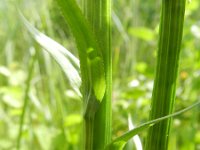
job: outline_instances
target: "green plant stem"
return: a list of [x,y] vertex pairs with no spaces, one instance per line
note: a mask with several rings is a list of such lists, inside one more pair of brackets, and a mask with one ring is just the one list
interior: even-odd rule
[[84,146],[85,150],[93,150],[94,133],[94,119],[97,108],[98,110],[99,104],[96,100],[95,96],[93,95],[91,95],[90,98],[89,102],[88,100],[87,108],[84,115],[84,137],[85,141],[84,142]]
[[[103,149],[111,140],[111,99],[111,89],[112,85],[111,76],[112,72],[111,59],[111,50],[110,46],[111,36],[110,29],[111,7],[111,0],[98,0],[94,1],[90,0],[84,0],[84,5],[85,17],[82,13],[77,4],[75,0],[57,0],[59,6],[75,38],[78,49],[79,54],[82,83],[81,89],[83,97],[85,125],[95,125],[92,127],[93,131],[87,130],[89,131],[85,131],[86,137],[86,140],[89,145],[84,147],[88,147],[92,149]],[[89,122],[88,121],[93,118],[89,118],[94,115],[94,124]],[[88,132],[89,132],[89,136],[93,135],[93,137],[87,137]],[[89,129],[85,126],[85,130]]]
[[85,146],[84,145],[85,149],[86,150],[93,150],[93,134],[94,120],[94,115],[93,117],[85,118],[85,122],[84,120],[85,124],[85,137],[86,135],[85,140],[85,144],[84,142]]
[[[101,103],[100,102],[100,107],[95,114],[94,120],[93,135],[94,138],[91,139],[93,144],[93,149],[97,150],[105,148],[105,147],[111,140],[111,127],[112,113],[111,104],[112,82],[112,78],[111,51],[111,45],[110,47],[111,39],[111,28],[110,24],[111,14],[111,0],[84,0],[84,5],[83,7],[84,13],[90,24],[92,28],[93,33],[95,34],[97,38],[97,42],[98,42],[103,56],[106,80],[106,91],[103,99]],[[87,135],[85,136],[89,136],[91,135]]]
[[24,122],[26,111],[28,106],[29,94],[30,89],[31,85],[31,81],[33,73],[35,61],[36,59],[36,55],[35,53],[33,57],[32,55],[32,58],[30,62],[29,67],[28,77],[26,82],[26,86],[24,98],[24,103],[21,116],[20,119],[20,124],[18,136],[17,141],[17,147],[16,145],[17,150],[20,150],[20,146],[22,133]]
[[[151,109],[150,116],[150,120],[164,116],[172,113],[175,99],[176,85],[176,80],[177,76],[179,59],[180,51],[182,36],[184,19],[185,5],[185,0],[162,0],[162,8],[160,28],[160,35],[158,51],[158,57],[157,64],[155,81],[153,91]],[[145,148],[147,150],[167,150],[168,146],[168,141],[170,129],[170,125],[171,119],[168,119],[149,128]]]

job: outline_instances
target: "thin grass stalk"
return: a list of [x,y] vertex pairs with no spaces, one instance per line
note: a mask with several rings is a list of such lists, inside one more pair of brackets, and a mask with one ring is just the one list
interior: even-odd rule
[[[185,0],[162,0],[162,7],[160,27],[160,36],[158,48],[158,57],[157,64],[155,81],[153,91],[151,109],[150,116],[150,120],[164,116],[172,113],[174,105],[175,100],[176,86],[176,82],[178,69],[179,57],[180,53],[182,36],[184,20],[185,6]],[[168,146],[168,142],[170,129],[171,118],[166,120],[151,127],[148,132],[145,149],[148,150],[167,150]]]
[[[106,91],[103,99],[100,105],[100,107],[97,111],[94,117],[94,127],[90,127],[93,131],[91,135],[86,133],[86,140],[93,140],[91,145],[93,145],[91,149],[103,149],[111,140],[111,125],[112,115],[111,104],[112,76],[112,72],[111,67],[112,69],[111,60],[111,28],[110,24],[111,16],[111,0],[84,0],[83,5],[84,3],[83,7],[84,13],[90,24],[93,32],[96,36],[103,56],[106,80]],[[93,136],[93,138],[89,137],[87,136]],[[89,125],[91,125],[90,122]],[[86,125],[87,127],[87,122]],[[87,145],[86,148],[87,150]]]
[[124,147],[127,142],[134,136],[148,128],[155,125],[160,122],[167,119],[177,116],[186,112],[187,111],[194,109],[194,108],[199,106],[200,104],[200,100],[197,100],[197,102],[181,110],[169,115],[165,116],[152,120],[149,121],[142,124],[137,127],[133,128],[135,129],[130,130],[127,132],[126,132],[120,136],[114,139],[111,143],[107,145],[106,150],[110,150],[121,149],[118,147]]
[[25,116],[27,110],[29,97],[29,93],[31,85],[31,81],[33,73],[35,61],[36,59],[36,54],[34,54],[34,57],[33,55],[29,65],[28,76],[26,83],[26,86],[24,98],[24,102],[22,110],[22,113],[20,119],[20,124],[19,131],[17,139],[17,143],[16,148],[18,150],[20,150],[21,144],[21,139],[23,131],[23,128]]

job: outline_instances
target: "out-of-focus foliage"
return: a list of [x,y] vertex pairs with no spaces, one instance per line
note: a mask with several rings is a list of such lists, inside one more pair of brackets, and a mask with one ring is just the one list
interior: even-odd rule
[[[26,81],[29,69],[28,64],[31,57],[31,51],[35,51],[37,55],[37,60],[34,66],[34,73],[31,82],[31,88],[29,94],[29,102],[24,124],[21,145],[22,150],[49,150],[80,149],[82,140],[82,103],[77,95],[72,90],[64,74],[54,60],[46,53],[40,50],[40,46],[34,42],[30,35],[19,19],[13,0],[1,0],[0,3],[0,113],[0,149],[5,150],[10,150],[15,149],[19,128],[19,123],[22,110],[24,93],[26,85]],[[128,129],[128,115],[130,112],[134,126],[147,121],[150,108],[150,102],[153,84],[159,26],[160,8],[160,1],[148,0],[113,0],[113,11],[112,15],[113,21],[112,38],[113,60],[113,137],[120,135]],[[194,0],[187,2],[182,49],[177,90],[177,98],[175,106],[175,110],[181,109],[189,105],[200,98],[200,17],[200,0]],[[55,3],[53,0],[22,0],[18,2],[20,8],[30,22],[38,29],[70,50],[73,54],[77,55],[77,50],[74,43],[74,40]],[[169,149],[189,150],[200,149],[200,114],[197,108],[178,117],[173,120],[170,138]],[[127,145],[125,149],[133,149],[134,145],[131,140]],[[144,144],[146,132],[144,132],[139,135]]]

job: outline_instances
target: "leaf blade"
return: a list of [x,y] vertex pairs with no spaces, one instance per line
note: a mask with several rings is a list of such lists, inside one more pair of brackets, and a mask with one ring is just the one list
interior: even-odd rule
[[145,129],[146,129],[162,121],[179,115],[196,107],[200,105],[200,101],[199,101],[195,103],[190,106],[172,114],[152,120],[142,124],[135,128],[127,132],[113,140],[109,145],[107,145],[106,149],[109,149],[114,147],[115,148],[119,146],[124,147],[121,145],[125,145],[125,143],[135,135],[137,134]]
[[[72,32],[76,41],[78,49],[80,61],[81,72],[83,84],[83,89],[82,87],[84,99],[89,99],[91,91],[92,93],[93,91],[96,97],[97,101],[101,102],[106,89],[105,78],[104,64],[101,52],[95,36],[90,29],[90,26],[80,9],[74,0],[57,0],[58,4],[63,15],[65,19],[69,25]],[[88,61],[95,61],[97,57],[101,58],[99,63],[98,63],[96,68],[96,64],[90,66]],[[97,78],[96,75],[95,77],[97,71],[99,73]]]
[[70,82],[71,85],[75,92],[81,97],[81,94],[79,89],[81,84],[81,79],[79,73],[79,68],[80,70],[79,64],[79,60],[70,52],[61,45],[50,38],[37,30],[35,27],[33,27],[23,15],[19,10],[19,14],[22,21],[37,43],[45,49],[56,61],[60,66]]

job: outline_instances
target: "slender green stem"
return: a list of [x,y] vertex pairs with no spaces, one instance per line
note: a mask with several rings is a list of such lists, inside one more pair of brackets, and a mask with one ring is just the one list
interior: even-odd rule
[[20,119],[20,124],[18,136],[17,141],[17,150],[20,150],[20,146],[22,133],[24,122],[26,112],[28,105],[29,96],[29,92],[31,85],[31,81],[34,68],[34,66],[36,58],[36,54],[35,53],[33,57],[32,55],[31,63],[30,61],[29,68],[28,77],[26,82],[26,86],[24,98],[24,103],[21,116]]
[[[93,142],[93,149],[103,149],[111,140],[111,122],[112,118],[111,117],[112,111],[111,107],[112,79],[112,72],[111,67],[112,69],[111,60],[111,49],[110,45],[111,41],[111,29],[110,25],[111,13],[111,0],[84,0],[84,5],[83,7],[84,13],[88,20],[92,28],[93,33],[96,35],[98,42],[100,46],[102,55],[103,55],[105,71],[106,83],[106,91],[103,99],[100,105],[100,107],[97,111],[95,115],[94,121]],[[89,136],[91,135],[86,135]]]
[[[160,35],[158,51],[158,56],[155,81],[153,92],[151,108],[150,116],[150,120],[164,116],[172,113],[175,99],[176,85],[176,80],[177,76],[179,59],[180,51],[182,36],[184,19],[185,5],[185,0],[162,0],[162,9],[160,29]],[[157,124],[150,128],[148,132],[146,144],[145,149],[148,150],[166,150],[168,146],[168,140],[169,136],[170,126],[171,119],[167,119],[167,120]]]

